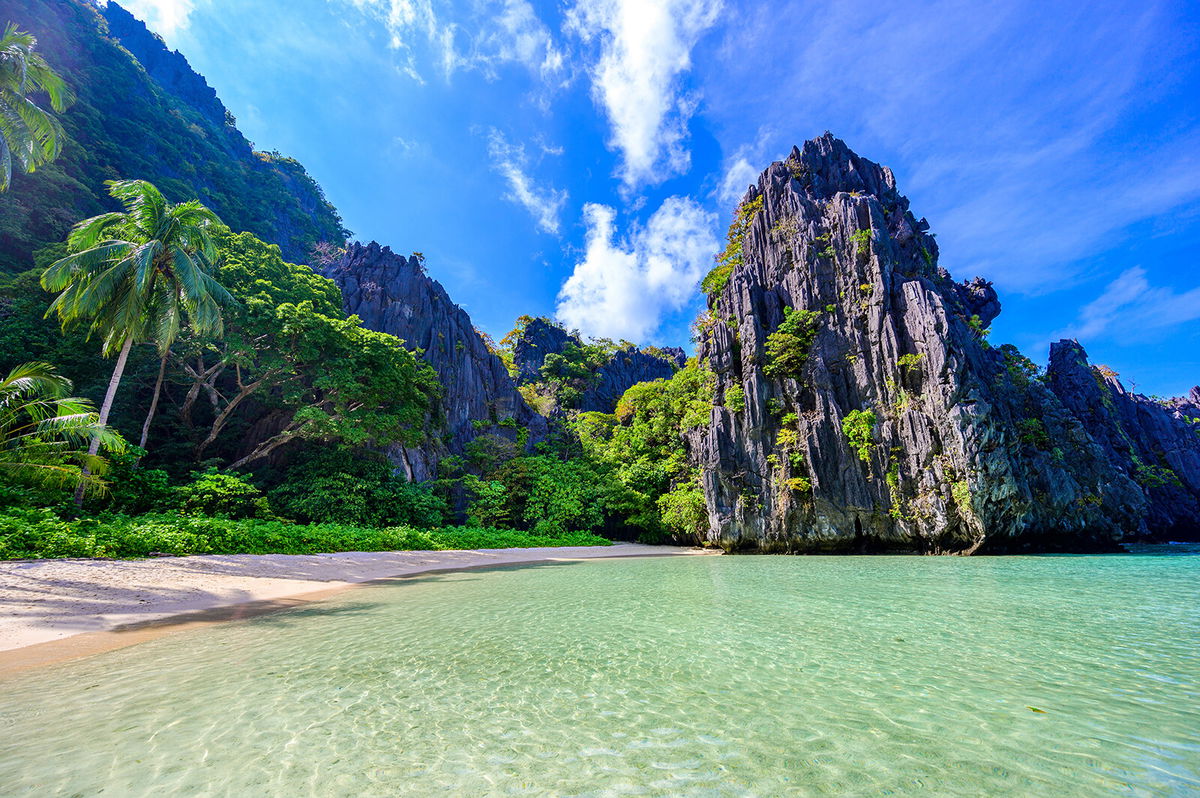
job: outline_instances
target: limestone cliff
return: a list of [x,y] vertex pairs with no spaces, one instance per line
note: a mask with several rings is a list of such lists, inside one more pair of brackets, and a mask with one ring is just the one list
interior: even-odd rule
[[540,382],[543,378],[542,370],[548,355],[562,355],[572,349],[579,359],[574,364],[582,374],[571,381],[577,384],[579,399],[572,406],[584,411],[613,412],[619,399],[629,388],[638,383],[671,377],[684,363],[686,358],[682,349],[668,347],[664,349],[644,348],[624,342],[618,347],[595,344],[586,345],[579,335],[567,332],[562,326],[544,318],[532,318],[524,325],[513,344],[512,355],[518,383],[523,385]]
[[925,220],[914,217],[888,169],[858,156],[828,133],[767,168],[743,200],[740,251],[723,286],[717,281],[699,330],[701,359],[715,373],[717,402],[710,425],[689,435],[689,449],[700,466],[710,517],[709,540],[730,549],[770,551],[885,551],[958,552],[1108,549],[1125,534],[1146,532],[1147,497],[1125,468],[1114,462],[1015,349],[988,345],[985,328],[1000,310],[994,289],[982,279],[958,284],[938,265],[938,247]]
[[1051,389],[1082,423],[1110,459],[1137,481],[1148,499],[1146,521],[1149,531],[1156,539],[1195,538],[1200,535],[1200,388],[1193,388],[1190,396],[1161,402],[1125,390],[1116,374],[1090,365],[1083,347],[1076,341],[1064,340],[1051,345],[1047,381]]
[[394,446],[390,453],[411,479],[422,480],[434,477],[437,461],[447,453],[462,453],[466,444],[483,432],[517,441],[518,435],[512,424],[529,429],[529,443],[545,437],[546,420],[532,410],[516,390],[501,359],[491,352],[474,328],[466,311],[452,302],[442,285],[428,276],[419,258],[400,256],[372,241],[369,245],[352,243],[341,257],[317,269],[340,286],[346,311],[359,316],[367,328],[395,335],[410,349],[420,349],[441,380],[447,428],[442,446],[417,450]]

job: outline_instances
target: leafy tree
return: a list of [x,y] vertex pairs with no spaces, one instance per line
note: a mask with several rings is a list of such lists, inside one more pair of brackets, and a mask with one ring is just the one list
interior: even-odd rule
[[14,23],[8,23],[0,40],[0,192],[9,189],[14,162],[21,171],[28,173],[58,157],[62,147],[63,130],[56,117],[36,104],[29,96],[40,92],[47,94],[52,111],[62,113],[73,100],[72,92],[62,79],[35,50],[37,39],[29,33],[18,30]]
[[[210,274],[217,254],[207,228],[220,220],[196,200],[170,205],[156,187],[145,181],[108,181],[110,194],[122,202],[126,211],[102,214],[78,223],[66,240],[70,254],[51,265],[41,277],[44,289],[59,292],[46,314],[56,314],[64,326],[81,325],[101,337],[103,354],[118,356],[100,412],[100,424],[106,424],[133,342],[154,341],[164,361],[186,318],[195,332],[220,334],[221,326],[219,303],[229,301],[229,293]],[[161,370],[144,433],[156,407],[162,374]],[[96,454],[98,440],[89,452]]]
[[[85,400],[67,396],[72,384],[46,363],[30,362],[13,368],[0,383],[0,472],[19,481],[50,487],[77,486],[84,491],[104,487],[98,476],[104,473],[106,462],[97,452],[101,445],[106,451],[119,452],[124,450],[124,440],[101,422],[90,403]],[[95,451],[88,448],[89,442],[95,442]]]
[[[434,422],[440,388],[433,368],[407,351],[396,337],[363,328],[358,317],[346,317],[341,308],[341,295],[336,285],[304,266],[284,262],[278,246],[268,245],[247,233],[235,234],[223,229],[216,232],[217,246],[223,260],[217,277],[239,301],[226,315],[223,337],[193,334],[180,344],[179,368],[188,387],[178,415],[186,427],[195,429],[203,406],[212,414],[193,451],[198,461],[222,438],[237,438],[229,468],[239,468],[263,459],[288,442],[305,439],[335,440],[355,445],[375,440],[417,443]],[[267,433],[250,429],[251,411],[273,418]]]
[[707,513],[699,487],[698,472],[689,464],[682,436],[687,430],[708,423],[713,401],[713,377],[693,360],[671,378],[640,383],[627,390],[618,403],[615,414],[579,413],[572,422],[585,455],[612,468],[616,479],[628,490],[626,512],[627,523],[642,530],[644,540],[658,539],[665,533],[687,538],[702,532],[707,525]]
[[410,483],[395,474],[384,456],[378,452],[341,446],[311,447],[290,466],[282,482],[269,492],[271,508],[281,516],[304,522],[332,522],[380,527],[406,524],[424,528],[440,526],[445,520],[447,509],[445,502],[433,494],[428,485]]

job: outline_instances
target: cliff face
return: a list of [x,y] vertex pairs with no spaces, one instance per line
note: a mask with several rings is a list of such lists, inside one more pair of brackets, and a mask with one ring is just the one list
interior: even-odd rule
[[709,298],[709,315],[701,323],[700,357],[716,375],[717,401],[710,426],[693,432],[688,448],[700,466],[711,521],[710,540],[727,548],[772,551],[904,551],[949,552],[1106,549],[1127,532],[1142,532],[1146,498],[1136,482],[1107,456],[1080,421],[1036,378],[1015,349],[989,347],[982,332],[1000,309],[994,290],[982,280],[956,284],[937,264],[938,249],[925,220],[914,218],[889,169],[857,156],[828,133],[767,168],[742,202],[749,217],[740,258],[724,286]]
[[662,357],[632,346],[617,351],[608,362],[598,370],[594,382],[582,395],[580,410],[612,413],[622,395],[631,387],[637,383],[669,378],[685,364],[686,358],[682,350],[675,348],[664,348]]
[[[669,378],[685,364],[686,357],[682,349],[674,348],[647,351],[633,345],[627,345],[607,355],[604,361],[594,366],[587,376],[578,380],[581,384],[578,406],[579,410],[611,413],[626,390],[640,382]],[[563,355],[570,345],[582,350],[586,344],[576,335],[569,333],[559,325],[544,318],[534,318],[527,323],[513,345],[513,362],[517,370],[517,381],[523,385],[543,380],[541,370],[549,354]]]
[[1147,497],[1146,525],[1156,539],[1193,538],[1200,536],[1200,388],[1193,388],[1189,396],[1162,403],[1126,391],[1115,374],[1105,373],[1089,365],[1086,352],[1078,342],[1065,340],[1051,345],[1047,380],[1051,389],[1082,423],[1112,461],[1135,479]]
[[529,430],[530,443],[545,438],[546,420],[531,409],[516,390],[500,358],[493,354],[476,332],[466,311],[452,302],[442,285],[428,276],[417,257],[405,258],[374,242],[367,245],[351,244],[341,258],[317,270],[337,283],[342,291],[345,311],[360,317],[365,327],[400,337],[407,348],[423,350],[425,359],[435,369],[442,384],[447,430],[443,446],[419,450],[393,446],[389,453],[410,479],[422,480],[434,477],[438,460],[447,454],[462,454],[465,445],[484,431],[516,441],[517,431],[499,423],[511,419]]
[[151,32],[143,23],[115,2],[109,2],[102,10],[110,34],[139,61],[148,74],[165,90],[182,100],[216,126],[225,126],[226,109],[205,79],[194,71],[181,53],[169,49],[160,37]]
[[517,380],[522,384],[541,380],[541,369],[548,354],[561,354],[569,344],[582,345],[580,340],[566,331],[563,327],[541,318],[533,318],[525,327],[513,345],[513,362],[517,369]]

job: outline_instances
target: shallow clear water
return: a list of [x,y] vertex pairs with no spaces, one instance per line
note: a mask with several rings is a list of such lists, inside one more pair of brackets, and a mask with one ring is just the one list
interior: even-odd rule
[[474,795],[1185,795],[1200,793],[1200,556],[1144,556],[983,558],[853,557],[714,557],[611,560],[435,575],[356,590],[302,609],[185,633],[0,682],[0,795],[216,795],[261,796]]

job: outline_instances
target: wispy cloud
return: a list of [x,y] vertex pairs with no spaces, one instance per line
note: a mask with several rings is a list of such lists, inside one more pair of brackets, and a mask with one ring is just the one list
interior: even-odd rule
[[509,187],[505,198],[522,205],[533,217],[539,228],[548,233],[557,234],[559,230],[559,216],[568,198],[567,191],[537,185],[527,172],[528,160],[523,145],[510,144],[498,130],[492,129],[489,134],[488,145],[489,156],[495,169],[504,177]]
[[473,61],[485,68],[492,68],[495,64],[515,62],[524,65],[530,72],[549,78],[561,72],[564,66],[565,55],[555,43],[549,30],[526,0],[503,0],[496,11],[485,13],[486,26],[475,38],[473,44]]
[[1075,323],[1054,336],[1076,338],[1085,342],[1098,339],[1145,340],[1165,330],[1200,318],[1200,286],[1180,293],[1170,288],[1152,285],[1144,268],[1134,267],[1126,270],[1108,285],[1100,296],[1082,307]]
[[402,71],[419,82],[424,82],[421,54],[447,79],[459,70],[478,69],[492,77],[499,66],[510,63],[521,64],[534,74],[547,79],[562,70],[565,60],[564,54],[556,45],[550,32],[527,0],[482,0],[467,10],[450,3],[434,7],[430,0],[345,0],[383,25],[389,34],[392,49],[402,56]]
[[718,198],[723,205],[731,205],[739,201],[746,192],[749,185],[755,182],[762,167],[755,167],[744,154],[737,154],[727,167],[718,189]]
[[715,23],[722,5],[721,0],[581,0],[568,12],[567,27],[587,42],[599,42],[599,61],[589,69],[595,101],[603,107],[612,127],[611,147],[620,151],[623,162],[620,174],[626,189],[660,182],[672,175],[687,172],[691,156],[685,145],[688,122],[696,109],[696,98],[682,89],[679,77],[691,67],[691,51],[702,34]]
[[761,127],[752,143],[745,144],[739,147],[729,156],[725,158],[722,177],[715,193],[716,198],[727,211],[744,196],[748,186],[756,181],[759,174],[771,159],[767,156],[774,134],[769,127]]
[[645,341],[659,329],[666,313],[679,310],[694,299],[696,284],[710,264],[718,245],[713,232],[717,217],[688,198],[670,196],[650,218],[645,227],[636,229],[625,243],[614,241],[616,212],[612,207],[592,203],[584,206],[584,220],[587,230],[584,257],[563,285],[558,297],[556,315],[560,321],[589,335]]

